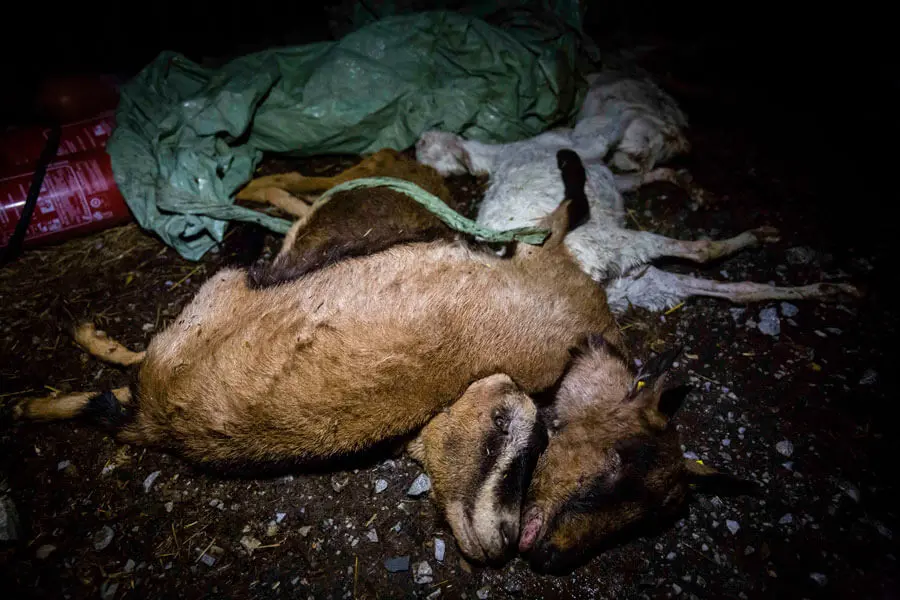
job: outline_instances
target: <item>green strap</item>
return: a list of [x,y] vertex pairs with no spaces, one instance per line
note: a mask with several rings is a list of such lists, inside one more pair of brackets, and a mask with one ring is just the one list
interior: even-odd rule
[[476,222],[464,217],[453,210],[439,198],[428,192],[412,182],[392,177],[373,177],[350,180],[328,190],[315,202],[314,207],[319,206],[334,194],[355,189],[373,187],[385,187],[405,194],[418,202],[454,230],[475,236],[483,241],[493,243],[503,243],[519,241],[532,245],[541,245],[551,232],[546,228],[524,227],[502,231],[498,231],[480,226]]

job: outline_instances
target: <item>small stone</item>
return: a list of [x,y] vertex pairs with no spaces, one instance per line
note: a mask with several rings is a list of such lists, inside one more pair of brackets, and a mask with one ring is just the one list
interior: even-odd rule
[[94,548],[99,551],[104,549],[109,546],[114,536],[114,532],[112,528],[108,526],[103,526],[99,531],[95,533],[92,539]]
[[379,479],[375,481],[374,488],[375,493],[378,494],[383,492],[387,489],[388,485],[387,481],[383,479]]
[[205,552],[200,558],[199,561],[206,565],[206,566],[211,567],[215,565],[216,559]]
[[170,501],[166,502],[164,506],[167,513],[171,513],[173,511],[174,507],[174,502]]
[[377,543],[379,540],[376,530],[372,529],[371,529],[365,534],[368,540],[373,543]]
[[827,578],[824,574],[816,572],[812,572],[814,573],[810,573],[810,577],[814,582],[820,586],[824,587],[827,583]]
[[162,472],[158,470],[149,474],[145,479],[143,483],[143,488],[144,486],[145,493],[149,492],[155,481]]
[[437,589],[426,596],[426,600],[434,600],[438,598],[441,594],[441,589],[439,588]]
[[100,588],[100,593],[102,600],[112,600],[115,596],[120,583],[107,581],[102,584]]
[[666,559],[670,561],[674,560],[677,556],[678,555],[674,552],[670,552],[666,555]]
[[414,582],[421,585],[433,582],[433,572],[430,565],[427,561],[423,561],[416,564],[414,568]]
[[730,446],[731,442],[731,440],[727,438],[726,438],[721,441],[721,444],[726,447]]
[[250,553],[251,553],[260,546],[262,545],[259,540],[251,536],[243,536],[240,540],[240,544]]
[[490,595],[490,589],[487,587],[483,587],[476,591],[476,595],[479,600],[486,600]]
[[893,539],[892,531],[886,526],[880,522],[875,522],[874,524],[876,528],[880,535],[881,535],[889,540]]
[[759,322],[758,327],[759,331],[766,335],[772,336],[776,336],[780,334],[780,320],[776,308],[772,307],[768,307],[759,311]]
[[776,443],[775,447],[777,452],[782,455],[786,457],[792,456],[794,449],[793,444],[787,440],[783,440]]
[[306,537],[308,536],[310,532],[312,527],[310,526],[304,526],[299,528],[299,532],[301,536],[305,538]]
[[278,525],[273,521],[267,525],[267,527],[265,535],[268,537],[274,537],[278,531]]
[[70,460],[63,460],[58,463],[57,468],[58,471],[62,471],[64,470],[72,464]]
[[439,538],[434,538],[434,553],[435,559],[439,562],[443,562],[445,555],[446,546],[443,540]]
[[738,522],[733,520],[726,520],[726,526],[730,532],[734,535],[740,530],[740,526]]
[[793,522],[793,517],[792,513],[785,513],[779,520],[779,524],[783,525],[792,524]]
[[135,569],[136,564],[134,560],[130,559],[128,559],[125,564],[122,570],[126,573],[132,573]]
[[860,492],[858,488],[848,482],[844,482],[841,486],[845,494],[857,503],[859,503],[861,498]]
[[867,369],[860,378],[859,383],[861,385],[871,385],[877,382],[878,376],[877,372],[873,369]]
[[147,322],[142,325],[142,331],[147,332],[153,331],[155,329],[155,325],[152,323]]
[[404,572],[409,570],[410,561],[410,557],[407,555],[405,556],[389,558],[384,561],[384,565],[387,571],[392,572]]
[[673,591],[676,596],[681,594],[683,590],[682,587],[675,583],[673,583],[672,586]]
[[699,460],[699,456],[694,452],[692,451],[686,451],[688,452],[684,452],[683,457],[689,460]]
[[52,553],[56,550],[56,546],[49,544],[45,544],[38,548],[35,554],[36,558],[43,560],[47,558]]
[[745,556],[749,556],[755,552],[755,547],[749,545],[745,547],[744,554]]
[[731,315],[735,322],[737,322],[742,318],[746,311],[746,308],[728,308]]
[[276,523],[280,523],[286,518],[287,514],[283,512],[276,512],[275,515],[275,521]]
[[799,313],[799,308],[791,303],[785,302],[781,302],[780,307],[781,309],[781,313],[784,317],[791,318],[795,316]]
[[340,493],[347,485],[349,482],[349,477],[345,476],[342,478],[337,475],[333,475],[331,479],[331,485],[333,489],[336,493]]
[[428,475],[422,472],[412,483],[407,491],[407,495],[413,497],[418,497],[428,492],[431,488],[431,481]]
[[6,495],[0,496],[0,541],[14,541],[19,539],[20,531],[21,528],[17,511],[13,499]]
[[217,498],[212,498],[209,503],[209,506],[216,508],[220,510],[225,510],[225,506],[223,501]]

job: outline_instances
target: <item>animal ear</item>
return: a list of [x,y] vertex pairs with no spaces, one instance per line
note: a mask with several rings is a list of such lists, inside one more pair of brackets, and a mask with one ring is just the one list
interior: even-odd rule
[[757,493],[761,490],[754,482],[721,472],[704,464],[702,461],[685,459],[684,464],[684,475],[687,482],[698,489],[698,491],[720,495],[752,495]]
[[649,392],[659,400],[665,385],[667,372],[683,350],[683,346],[679,345],[665,352],[658,354],[644,363],[635,376],[628,398],[632,400],[644,396]]

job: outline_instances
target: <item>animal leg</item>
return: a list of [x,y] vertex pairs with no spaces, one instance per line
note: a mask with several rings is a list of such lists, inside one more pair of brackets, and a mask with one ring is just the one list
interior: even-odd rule
[[734,237],[723,240],[709,240],[687,241],[670,238],[647,232],[638,232],[635,243],[643,248],[646,257],[650,259],[667,256],[686,259],[700,263],[706,263],[735,253],[746,248],[754,247],[764,242],[773,242],[779,239],[777,229],[770,227],[761,227],[753,230],[746,231]]
[[[80,392],[68,394],[52,394],[47,396],[22,400],[12,408],[13,418],[19,420],[50,421],[55,420],[65,420],[75,418],[85,411],[92,399],[100,396],[101,392],[95,391],[91,392]],[[129,405],[133,397],[129,387],[120,387],[109,391],[121,405]]]
[[702,296],[720,298],[739,304],[773,300],[815,300],[826,302],[861,297],[861,292],[854,286],[847,284],[817,283],[803,286],[782,287],[752,282],[723,282],[663,271],[652,266],[648,266],[633,273],[609,282],[606,289],[612,311],[620,315],[631,305],[653,311],[666,310],[693,296]]
[[134,352],[128,349],[120,343],[110,338],[104,331],[98,330],[93,323],[84,323],[75,328],[74,334],[75,342],[88,353],[106,362],[122,366],[131,366],[142,362],[145,356],[145,352]]
[[622,193],[634,191],[645,185],[662,182],[671,184],[685,190],[694,202],[701,206],[705,203],[708,195],[703,189],[695,185],[685,171],[677,171],[666,166],[639,173],[624,173],[615,175],[616,188]]

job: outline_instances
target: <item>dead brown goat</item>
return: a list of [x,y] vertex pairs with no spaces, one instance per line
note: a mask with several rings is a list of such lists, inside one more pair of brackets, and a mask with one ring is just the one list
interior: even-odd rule
[[[664,378],[640,379],[621,356],[621,338],[612,321],[602,289],[577,267],[560,242],[577,212],[565,201],[547,222],[553,232],[544,247],[519,246],[509,259],[446,240],[396,245],[373,255],[346,258],[277,285],[251,288],[245,271],[225,268],[207,281],[173,324],[153,338],[143,356],[113,346],[111,356],[141,365],[136,387],[100,394],[77,394],[24,401],[17,410],[25,418],[65,418],[92,411],[120,425],[122,441],[171,449],[194,461],[210,465],[314,460],[363,451],[382,441],[424,432],[410,452],[425,461],[435,478],[437,495],[465,553],[474,558],[501,559],[514,544],[551,565],[648,514],[678,505],[696,469],[683,464],[674,431],[658,408]],[[520,539],[520,507],[537,433],[524,395],[551,389],[565,372],[550,410],[552,434],[530,487],[524,534]],[[518,404],[516,426],[510,430],[508,409],[492,420],[498,395],[504,407]],[[493,445],[504,449],[496,461],[482,461],[480,451]],[[590,345],[570,358],[589,333]],[[452,433],[455,426],[468,428],[469,437]],[[458,445],[458,439],[480,441]]]

